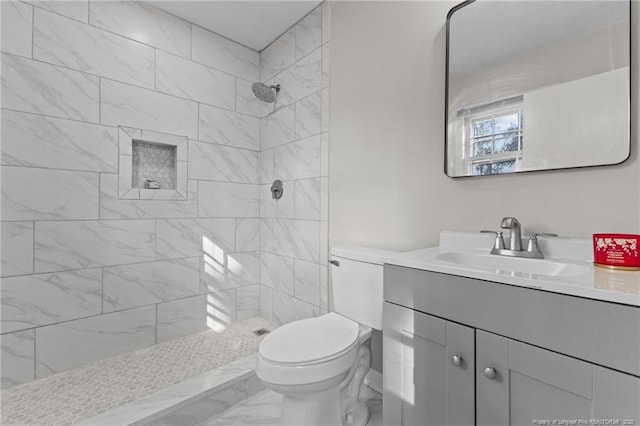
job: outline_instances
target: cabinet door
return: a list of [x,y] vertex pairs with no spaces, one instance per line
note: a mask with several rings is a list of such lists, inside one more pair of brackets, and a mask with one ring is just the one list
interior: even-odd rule
[[[638,415],[640,396],[640,379],[536,347],[478,330],[476,334],[476,405],[478,426],[552,424],[583,424],[623,424],[624,420],[640,421]],[[616,420],[620,423],[594,423],[594,420]]]
[[384,424],[409,426],[448,425],[464,426],[474,424],[474,338],[473,329],[385,302],[383,340],[384,353],[383,384],[384,388],[383,409]]

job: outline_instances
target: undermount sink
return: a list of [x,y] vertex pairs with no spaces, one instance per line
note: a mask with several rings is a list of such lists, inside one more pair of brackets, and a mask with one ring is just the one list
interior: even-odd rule
[[553,276],[566,276],[581,275],[588,271],[588,267],[576,264],[563,263],[545,259],[534,259],[518,258],[475,253],[455,252],[446,252],[436,255],[437,260],[454,264],[458,266],[496,271],[500,273],[514,273]]

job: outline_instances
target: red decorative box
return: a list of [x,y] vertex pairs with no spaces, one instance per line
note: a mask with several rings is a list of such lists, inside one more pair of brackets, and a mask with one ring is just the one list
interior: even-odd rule
[[640,270],[640,258],[638,250],[638,245],[640,241],[640,235],[630,234],[593,234],[594,264],[596,266],[614,269],[633,270]]

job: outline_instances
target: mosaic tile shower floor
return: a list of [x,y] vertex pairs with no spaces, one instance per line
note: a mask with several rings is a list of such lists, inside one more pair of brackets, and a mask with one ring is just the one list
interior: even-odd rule
[[163,343],[144,349],[117,356],[2,391],[2,425],[69,425],[91,418],[108,410],[141,398],[174,384],[178,383],[256,352],[262,338],[251,332],[258,328],[273,328],[266,320],[257,317],[234,323],[221,333],[210,330]]

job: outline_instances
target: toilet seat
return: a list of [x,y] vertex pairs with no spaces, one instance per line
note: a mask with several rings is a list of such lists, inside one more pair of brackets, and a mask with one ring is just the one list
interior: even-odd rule
[[259,346],[256,373],[261,380],[273,385],[296,386],[323,382],[345,376],[356,360],[360,339],[360,327],[358,323],[334,313],[329,313],[319,317],[292,322],[277,329],[265,337]]
[[332,312],[319,317],[306,319],[293,322],[278,328],[264,338],[259,347],[259,353],[265,361],[281,365],[307,365],[328,362],[343,355],[359,342],[359,324],[338,314]]

